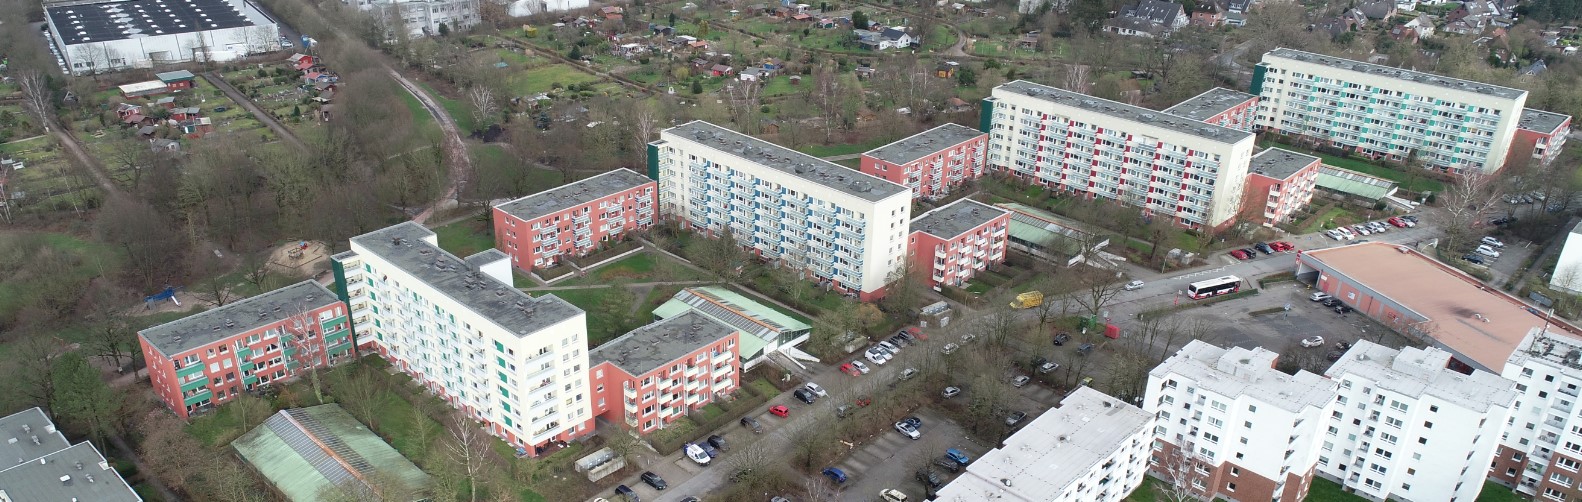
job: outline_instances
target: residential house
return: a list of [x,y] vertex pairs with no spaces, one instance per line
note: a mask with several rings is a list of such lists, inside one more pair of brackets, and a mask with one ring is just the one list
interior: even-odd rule
[[948,123],[863,153],[859,164],[861,172],[882,178],[911,188],[913,197],[931,200],[944,197],[961,185],[975,180],[983,175],[985,170],[988,135],[975,129],[952,123]]
[[1520,76],[1529,77],[1536,76],[1548,70],[1547,65],[1543,60],[1539,59],[1534,61],[1533,63],[1521,69],[1518,73]]
[[179,153],[180,149],[180,143],[174,140],[159,138],[152,138],[149,140],[150,146],[150,150],[155,153]]
[[747,82],[758,82],[768,79],[765,75],[769,72],[760,67],[748,67],[740,71],[737,76],[740,81]]
[[709,68],[710,75],[716,77],[721,77],[729,75],[734,71],[731,66],[720,64],[714,64]]
[[854,30],[860,46],[869,50],[884,50],[910,47],[919,43],[918,39],[906,32],[904,27],[889,27],[879,31],[865,30]]
[[956,72],[960,65],[958,62],[952,61],[945,61],[937,64],[934,70],[934,75],[939,78],[955,78]]
[[1416,44],[1420,38],[1415,29],[1409,28],[1403,25],[1398,25],[1391,28],[1389,35],[1394,41],[1412,44]]
[[555,266],[566,257],[583,256],[610,242],[619,240],[629,232],[645,230],[654,223],[656,182],[629,169],[622,168],[548,190],[495,205],[493,209],[494,232],[497,249],[509,256],[513,267],[525,271]]
[[1114,18],[1107,20],[1103,28],[1107,32],[1126,36],[1163,37],[1188,24],[1189,19],[1182,5],[1162,0],[1140,0],[1125,5]]
[[1512,144],[1510,157],[1507,161],[1508,165],[1520,165],[1524,158],[1530,158],[1539,165],[1548,165],[1558,157],[1571,131],[1571,117],[1567,115],[1528,108],[1523,110]]
[[958,97],[953,96],[947,99],[945,103],[945,113],[963,113],[972,111],[974,105]]
[[1424,39],[1433,37],[1436,29],[1436,24],[1432,15],[1422,14],[1404,24],[1405,27],[1413,29],[1419,38]]
[[739,344],[741,334],[737,329],[694,310],[688,310],[683,313],[648,324],[590,350],[591,375],[590,384],[593,388],[593,415],[643,434],[662,429],[739,388],[740,371]]
[[1323,18],[1317,21],[1313,26],[1315,30],[1327,34],[1332,40],[1352,31],[1354,25],[1350,18],[1344,15]]
[[1319,158],[1278,148],[1269,148],[1255,156],[1250,162],[1245,194],[1242,201],[1242,220],[1271,227],[1291,221],[1296,212],[1309,204],[1314,194],[1321,163]]
[[143,107],[139,105],[123,102],[117,104],[115,108],[115,112],[118,118],[124,121],[129,117],[136,116],[140,117],[143,116]]
[[[1582,427],[1582,418],[1574,410],[1582,384],[1582,358],[1582,338],[1562,330],[1533,326],[1516,350],[1512,352],[1501,373],[1504,378],[1515,381],[1518,405],[1510,410],[1510,418],[1504,434],[1496,437],[1500,444],[1489,472],[1489,480],[1514,489],[1520,494],[1535,500],[1556,501],[1562,500],[1573,501],[1582,498],[1582,486],[1577,483],[1578,473],[1582,468],[1582,447],[1577,436]],[[1578,237],[1574,228],[1568,236],[1568,242]]]
[[1217,6],[1210,4],[1206,4],[1201,6],[1199,10],[1191,14],[1190,24],[1196,26],[1207,27],[1211,28],[1219,25],[1224,22],[1224,12]]
[[184,107],[180,108],[175,108],[171,109],[169,119],[177,122],[196,118],[201,115],[201,110],[197,107]]
[[288,63],[294,70],[301,71],[307,71],[318,65],[318,58],[314,56],[297,53],[287,58]]
[[1370,20],[1388,20],[1396,15],[1397,9],[1394,0],[1372,0],[1364,1],[1355,8],[1360,11]]

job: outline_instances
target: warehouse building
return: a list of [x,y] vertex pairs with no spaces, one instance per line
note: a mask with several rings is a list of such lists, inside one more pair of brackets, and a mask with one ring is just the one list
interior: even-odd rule
[[66,0],[45,3],[44,12],[50,38],[64,62],[65,68],[71,75],[84,75],[194,61],[228,61],[254,54],[278,50],[281,44],[276,22],[246,0],[136,0],[120,1]]

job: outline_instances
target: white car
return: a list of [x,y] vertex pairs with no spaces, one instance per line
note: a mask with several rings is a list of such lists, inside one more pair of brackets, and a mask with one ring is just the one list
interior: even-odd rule
[[1326,300],[1332,298],[1332,296],[1326,293],[1322,292],[1315,292],[1310,296],[1310,300],[1316,302]]
[[1131,291],[1143,288],[1145,284],[1142,280],[1133,280],[1124,285],[1124,290]]
[[891,354],[899,354],[899,347],[893,344],[888,341],[880,341],[877,345],[881,347]]
[[1325,232],[1325,235],[1335,240],[1340,241],[1344,241],[1346,237],[1342,233],[1336,230],[1332,229]]
[[881,350],[875,348],[871,348],[865,352],[865,358],[876,365],[883,365],[891,358]]
[[1300,343],[1304,347],[1316,347],[1320,346],[1324,344],[1324,340],[1321,336],[1315,335],[1302,339]]
[[1498,258],[1501,253],[1498,251],[1487,245],[1480,245],[1474,250],[1479,254],[1480,254],[1494,258]]
[[685,444],[684,452],[687,457],[694,462],[700,465],[708,465],[711,459],[703,449],[703,448],[696,444],[692,443]]
[[908,499],[904,493],[894,489],[883,489],[880,493],[882,499],[886,502],[906,502]]
[[1496,248],[1502,248],[1506,245],[1503,242],[1491,236],[1486,236],[1481,239],[1480,243]]
[[867,374],[870,370],[868,366],[860,361],[853,360],[850,364],[862,374]]
[[920,438],[920,433],[916,427],[904,421],[894,423],[894,428],[899,432],[908,437],[915,440]]
[[807,390],[815,394],[820,397],[826,397],[828,396],[827,392],[815,383],[809,382],[803,387]]
[[954,352],[959,349],[959,345],[955,343],[947,343],[941,349],[942,353],[948,355]]

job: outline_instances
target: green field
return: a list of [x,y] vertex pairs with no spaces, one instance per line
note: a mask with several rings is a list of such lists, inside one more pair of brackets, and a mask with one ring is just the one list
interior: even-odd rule
[[470,218],[433,229],[436,234],[441,248],[459,257],[464,258],[495,247],[492,235],[492,229],[487,228],[487,223]]
[[[436,90],[426,82],[421,82],[417,84],[446,111],[455,122],[463,137],[475,130],[476,124],[469,107],[461,101],[449,98]],[[423,117],[430,117],[429,113],[411,96],[405,94],[402,98],[412,100],[408,105],[409,109],[413,109],[414,121],[418,121]],[[434,128],[437,134],[437,124]]]
[[599,77],[583,72],[567,64],[554,64],[523,70],[517,70],[510,74],[507,81],[510,89],[515,96],[531,96],[550,91],[558,87],[563,88],[569,85],[591,83],[602,81]]

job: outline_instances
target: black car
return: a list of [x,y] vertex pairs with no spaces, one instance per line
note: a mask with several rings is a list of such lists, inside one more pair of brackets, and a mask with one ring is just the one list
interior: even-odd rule
[[1404,220],[1410,221],[1414,223],[1418,223],[1418,216],[1414,215],[1404,215],[1400,217]]
[[1257,242],[1254,246],[1257,250],[1266,254],[1273,254],[1274,250],[1265,242]]
[[1485,263],[1482,257],[1474,253],[1470,253],[1462,257],[1465,261],[1476,264],[1483,264]]
[[615,493],[628,502],[641,502],[640,497],[629,487],[623,484],[615,488]]
[[914,428],[919,428],[923,425],[921,419],[915,416],[911,416],[904,418],[901,422],[905,423],[909,425]]
[[1332,308],[1337,306],[1341,304],[1341,301],[1335,298],[1331,297],[1322,301],[1321,303],[1323,306]]
[[758,421],[753,417],[743,417],[740,421],[742,426],[750,428],[756,433],[761,433],[763,429]]
[[1007,426],[1014,427],[1026,418],[1027,414],[1021,411],[1012,411],[1006,416],[1005,423]]
[[1351,343],[1345,341],[1341,341],[1336,343],[1335,347],[1339,350],[1343,351],[1348,350],[1352,347]]
[[933,465],[940,467],[952,473],[959,473],[962,467],[960,464],[953,459],[947,456],[942,456],[937,458],[933,461]]
[[1517,218],[1513,217],[1499,217],[1488,222],[1492,225],[1503,226],[1508,225],[1517,221]]
[[795,398],[807,404],[812,404],[816,401],[817,395],[806,389],[798,388],[800,389],[795,390],[793,394]]
[[728,450],[727,442],[721,435],[712,435],[707,438],[708,444],[722,451]]
[[666,489],[668,485],[664,479],[658,475],[650,471],[646,471],[640,475],[640,479],[645,483],[657,490],[662,490]]
[[944,485],[943,481],[937,473],[930,469],[924,468],[915,472],[915,479],[930,488],[936,489]]
[[1060,333],[1054,337],[1053,342],[1054,346],[1062,346],[1066,343],[1072,339],[1069,333]]
[[1339,360],[1344,354],[1344,350],[1331,350],[1326,356],[1326,360],[1333,362]]
[[713,446],[707,443],[696,443],[704,452],[709,458],[715,458],[720,454],[720,450],[717,449]]
[[1353,308],[1343,304],[1334,307],[1335,311],[1340,314],[1345,314],[1353,311]]

